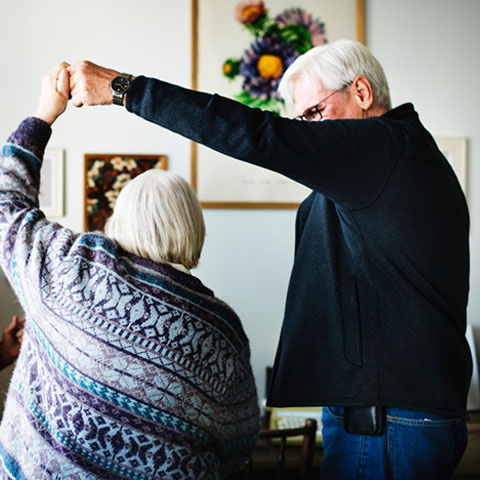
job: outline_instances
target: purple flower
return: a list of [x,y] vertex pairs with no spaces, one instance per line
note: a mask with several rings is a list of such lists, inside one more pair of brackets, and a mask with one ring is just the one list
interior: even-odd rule
[[308,30],[311,35],[312,44],[314,47],[328,43],[325,34],[325,23],[315,19],[309,14],[302,9],[298,8],[290,8],[275,17],[274,22],[278,24],[281,28],[292,24],[301,26]]
[[298,55],[289,45],[277,37],[272,36],[257,39],[250,45],[250,49],[246,50],[244,55],[241,60],[240,69],[240,75],[244,78],[243,85],[243,89],[253,97],[258,97],[265,100],[270,98],[277,99],[281,99],[277,91],[278,85],[284,72],[288,68]]

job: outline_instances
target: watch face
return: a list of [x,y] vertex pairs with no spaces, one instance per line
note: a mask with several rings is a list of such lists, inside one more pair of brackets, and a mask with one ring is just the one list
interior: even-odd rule
[[128,79],[124,77],[119,76],[115,78],[114,78],[111,83],[111,87],[115,92],[122,93],[126,92],[129,86],[129,81]]

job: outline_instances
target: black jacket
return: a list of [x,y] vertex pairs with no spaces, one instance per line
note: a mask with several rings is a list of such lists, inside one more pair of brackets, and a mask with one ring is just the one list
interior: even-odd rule
[[127,95],[127,109],[146,119],[230,156],[276,171],[311,188],[313,192],[302,204],[297,214],[295,260],[289,286],[284,320],[268,402],[272,406],[338,405],[383,405],[466,417],[466,401],[471,373],[471,355],[464,335],[469,274],[468,213],[465,199],[454,173],[410,104],[403,105],[379,117],[357,120],[340,120],[306,123],[278,117],[218,96],[195,92],[156,80],[138,76]]

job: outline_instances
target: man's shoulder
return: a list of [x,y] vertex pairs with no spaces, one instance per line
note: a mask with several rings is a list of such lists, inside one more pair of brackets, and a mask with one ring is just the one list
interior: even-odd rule
[[390,122],[391,121],[397,121],[404,122],[412,124],[416,124],[420,123],[419,116],[414,107],[413,103],[404,103],[388,111],[379,118],[382,120]]

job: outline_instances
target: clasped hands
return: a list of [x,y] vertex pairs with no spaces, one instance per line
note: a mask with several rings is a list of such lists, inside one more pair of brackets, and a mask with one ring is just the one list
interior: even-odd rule
[[39,104],[34,116],[43,120],[52,125],[56,118],[64,112],[70,99],[75,107],[112,104],[112,95],[110,87],[110,81],[121,73],[115,70],[104,68],[87,61],[82,61],[73,65],[63,62],[57,65],[53,70],[43,77],[42,82]]

